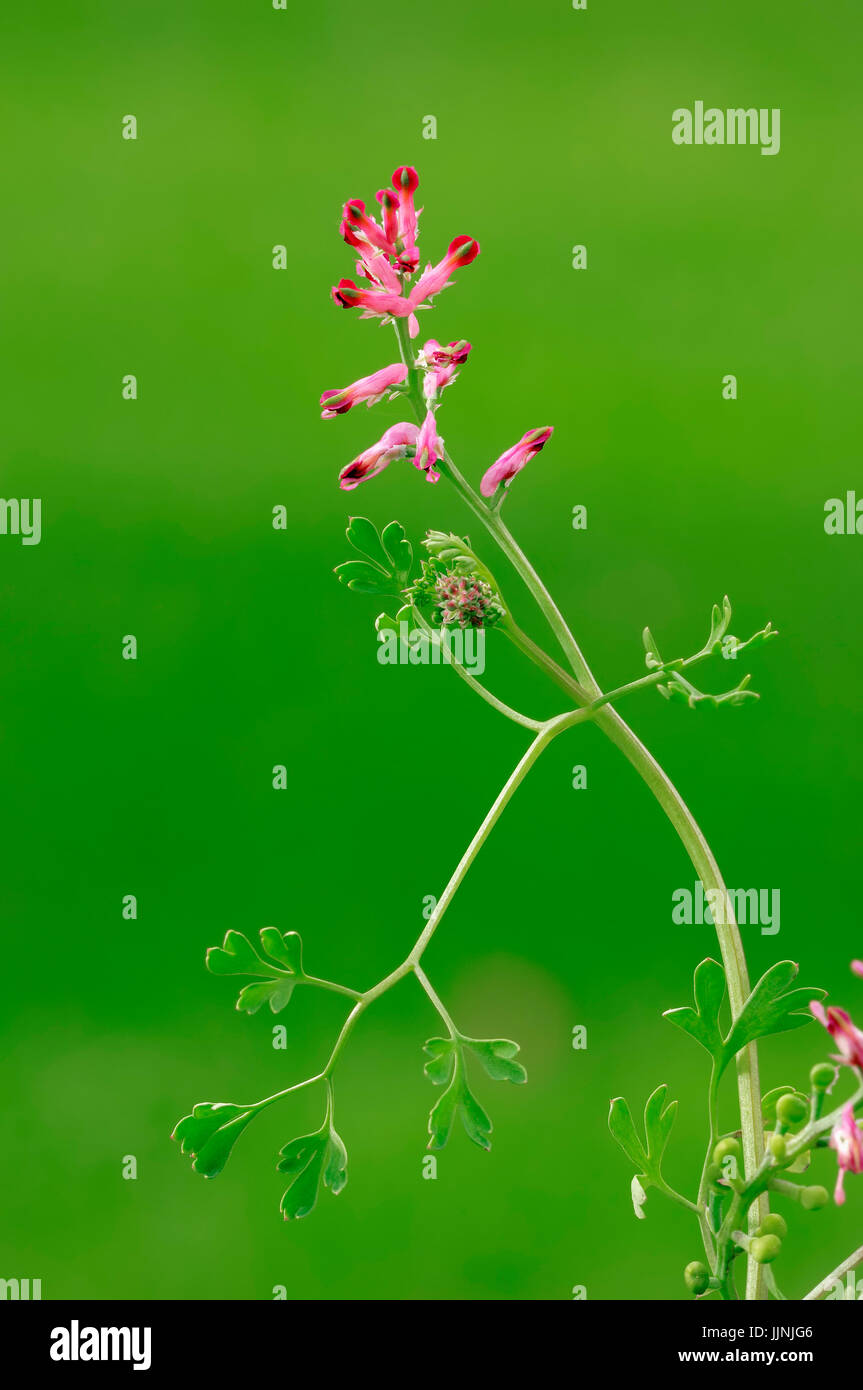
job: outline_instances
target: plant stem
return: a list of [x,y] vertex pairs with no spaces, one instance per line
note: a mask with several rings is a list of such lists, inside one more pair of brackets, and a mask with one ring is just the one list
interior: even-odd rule
[[457,1042],[460,1037],[458,1030],[440,998],[420,965],[416,964],[414,968],[414,973],[418,981],[447,1028],[452,1039]]
[[803,1301],[817,1301],[838,1280],[855,1268],[863,1262],[863,1245],[856,1250],[856,1251],[840,1264],[836,1268],[808,1293],[804,1297]]
[[[640,775],[670,819],[705,889],[717,893],[724,907],[723,921],[715,926],[725,971],[732,1014],[739,1013],[750,991],[748,973],[740,934],[727,890],[712,851],[689,808],[665,772],[617,712],[608,705],[594,714],[595,721]],[[521,578],[547,620],[573,670],[579,690],[597,701],[604,696],[579,646],[541,578],[517,544],[496,509],[488,507],[466,482],[447,452],[444,462],[446,473],[469,509],[477,516]],[[749,1043],[736,1058],[745,1172],[748,1179],[757,1173],[763,1154],[763,1137],[756,1043]],[[426,411],[419,372],[414,361],[405,320],[393,321],[402,358],[408,369],[407,394],[421,423]],[[760,1300],[767,1297],[762,1267],[750,1257],[747,1272],[747,1299]],[[754,1229],[767,1213],[767,1195],[760,1195],[750,1208],[750,1229]],[[521,779],[534,759],[529,749]],[[465,857],[465,871],[475,852],[472,846]],[[439,916],[428,923],[432,932]]]
[[[515,723],[537,732],[543,727],[542,721],[535,720],[521,713],[505,703],[484,687],[452,654],[442,641],[441,646],[446,661],[466,683],[490,705]],[[423,631],[434,640],[438,635],[425,619],[416,605],[413,610],[415,619]]]
[[476,856],[514,793],[542,752],[559,733],[590,718],[590,710],[580,709],[562,714],[544,724],[540,731],[518,763],[492,805],[461,859],[436,905],[423,931],[417,940],[408,959],[413,967],[419,962],[442,918]]

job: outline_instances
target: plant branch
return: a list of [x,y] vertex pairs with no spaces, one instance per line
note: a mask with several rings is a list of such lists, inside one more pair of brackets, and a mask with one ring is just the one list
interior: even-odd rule
[[863,1245],[841,1263],[828,1275],[808,1293],[804,1297],[802,1301],[817,1301],[839,1280],[863,1262]]

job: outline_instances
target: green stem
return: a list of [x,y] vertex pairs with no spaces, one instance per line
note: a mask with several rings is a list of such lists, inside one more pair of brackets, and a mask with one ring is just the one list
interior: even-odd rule
[[840,1279],[863,1262],[863,1245],[840,1264],[836,1268],[808,1293],[804,1297],[803,1301],[816,1301],[834,1285],[836,1281]]
[[415,964],[414,973],[418,981],[447,1028],[451,1038],[455,1041],[459,1040],[461,1035],[440,998],[437,994],[427,976],[419,964]]
[[590,718],[590,710],[580,709],[562,714],[544,724],[536,737],[518,763],[492,805],[461,859],[408,958],[412,966],[419,962],[442,918],[475,858],[512,796],[542,752],[559,733]]
[[[669,777],[615,710],[608,706],[594,715],[597,723],[644,780],[670,819],[705,889],[715,891],[724,905],[723,922],[715,928],[726,974],[731,1009],[736,1016],[742,1008],[750,989],[742,942],[727,890],[712,851],[691,812]],[[596,701],[604,695],[566,622],[538,574],[507,529],[497,509],[490,509],[475,493],[447,454],[444,469],[468,508],[476,515],[516,570],[548,622],[572,668],[581,694],[584,690]],[[746,1177],[753,1178],[763,1157],[763,1146],[757,1052],[754,1042],[739,1052],[736,1063]],[[407,393],[419,420],[423,420],[426,409],[421,387],[421,376],[412,357],[406,321],[396,319],[395,329],[403,361],[408,368]],[[747,1298],[762,1299],[766,1296],[762,1267],[750,1258],[748,1262]],[[759,1196],[750,1212],[750,1226],[753,1230],[767,1212],[767,1196]]]
[[[485,687],[459,662],[454,657],[441,642],[441,647],[446,661],[467,684],[491,706],[514,722],[535,732],[539,731],[543,726],[542,721],[534,720],[511,707],[497,697]],[[434,639],[438,634],[425,619],[417,606],[413,607],[414,618],[425,633]]]

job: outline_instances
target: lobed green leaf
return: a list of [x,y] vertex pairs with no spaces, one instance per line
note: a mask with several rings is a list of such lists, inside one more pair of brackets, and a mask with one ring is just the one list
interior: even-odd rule
[[321,1187],[328,1189],[336,1195],[342,1191],[347,1181],[347,1154],[344,1144],[328,1119],[320,1130],[293,1140],[281,1149],[277,1171],[288,1175],[289,1181],[279,1205],[285,1220],[299,1219],[310,1213],[316,1204]]
[[181,1118],[170,1136],[180,1144],[182,1152],[193,1157],[192,1169],[210,1179],[221,1172],[237,1140],[255,1114],[255,1107],[243,1107],[230,1103],[200,1103],[194,1106],[191,1115]]

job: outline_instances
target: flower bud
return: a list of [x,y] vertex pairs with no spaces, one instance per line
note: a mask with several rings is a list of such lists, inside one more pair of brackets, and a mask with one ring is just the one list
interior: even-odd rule
[[689,1291],[695,1295],[699,1295],[705,1292],[709,1286],[710,1276],[709,1269],[701,1262],[695,1261],[688,1264],[684,1271],[684,1281]]
[[756,1232],[758,1237],[771,1235],[783,1240],[787,1234],[787,1224],[783,1217],[777,1213],[769,1213],[760,1224]]
[[808,1116],[809,1108],[805,1100],[795,1094],[785,1094],[777,1100],[776,1113],[778,1122],[784,1126],[793,1126],[802,1123]]
[[739,1157],[741,1150],[740,1142],[735,1137],[728,1137],[719,1141],[714,1148],[712,1157],[714,1162],[721,1166],[725,1159],[730,1156]]
[[781,1252],[781,1241],[778,1236],[771,1234],[763,1236],[757,1236],[752,1239],[749,1245],[749,1252],[758,1263],[763,1264],[772,1262]]
[[829,1203],[829,1194],[823,1186],[816,1186],[803,1187],[800,1194],[800,1202],[803,1209],[811,1211],[821,1209]]

